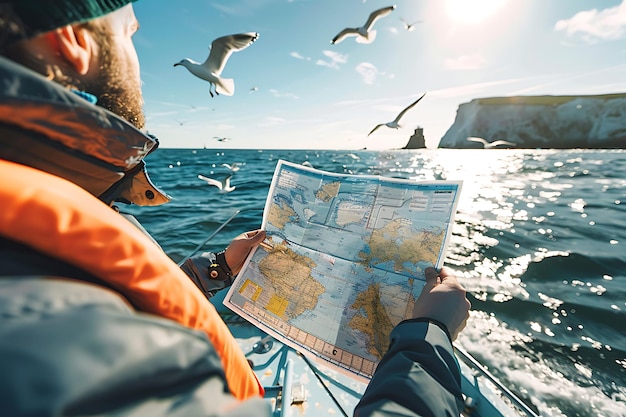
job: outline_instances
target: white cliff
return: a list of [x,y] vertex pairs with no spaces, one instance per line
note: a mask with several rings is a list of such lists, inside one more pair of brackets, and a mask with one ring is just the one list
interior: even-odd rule
[[626,148],[626,94],[618,94],[587,96],[518,96],[475,99],[459,106],[454,123],[439,142],[438,148],[481,148],[482,144],[466,140],[470,137],[480,137],[488,141],[503,140],[514,143],[516,148]]

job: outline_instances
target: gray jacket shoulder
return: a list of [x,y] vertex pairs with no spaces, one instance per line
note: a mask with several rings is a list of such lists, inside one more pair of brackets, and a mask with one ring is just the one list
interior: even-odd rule
[[117,416],[146,415],[154,416],[225,415],[271,415],[268,403],[261,398],[239,403],[228,391],[220,360],[208,338],[201,332],[189,329],[169,320],[137,312],[117,293],[92,284],[47,277],[2,277],[0,281],[0,391],[0,416],[98,415]]

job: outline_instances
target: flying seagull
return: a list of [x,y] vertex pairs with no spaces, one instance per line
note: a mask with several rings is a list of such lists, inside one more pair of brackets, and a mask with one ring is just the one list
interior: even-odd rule
[[224,167],[233,172],[239,171],[240,169],[239,164],[235,162],[235,163],[231,164],[233,165],[225,163],[221,164],[222,167]]
[[366,44],[368,44],[374,41],[376,37],[376,30],[371,29],[371,28],[377,20],[391,13],[397,6],[393,5],[376,10],[370,14],[366,23],[362,27],[354,28],[345,28],[340,32],[331,40],[331,44],[336,44],[342,41],[347,37],[352,36],[356,36],[356,42]]
[[413,107],[424,97],[426,93],[425,93],[416,100],[401,111],[396,117],[393,121],[376,125],[369,133],[368,136],[369,136],[381,126],[386,126],[390,128],[397,129],[400,127],[399,122],[405,113]]
[[221,181],[198,174],[198,178],[205,181],[210,185],[216,186],[220,190],[220,194],[228,193],[233,191],[236,187],[230,185],[230,181],[233,175],[230,175]]
[[220,77],[221,74],[231,54],[246,48],[258,39],[259,35],[257,32],[249,32],[224,36],[216,39],[212,42],[209,55],[205,62],[201,64],[188,58],[183,59],[173,66],[181,65],[188,69],[192,74],[211,83],[208,90],[212,98],[214,96],[213,87],[216,95],[223,94],[228,96],[232,96],[234,92],[234,79]]
[[484,148],[484,149],[488,149],[497,147],[501,145],[514,146],[515,146],[515,144],[511,142],[503,140],[496,140],[492,142],[488,142],[488,141],[482,138],[478,137],[468,137],[467,140],[469,141],[482,143]]
[[401,18],[400,20],[403,22],[404,26],[405,29],[410,32],[414,30],[416,24],[423,22],[420,20],[416,21],[412,23],[409,23],[405,20]]

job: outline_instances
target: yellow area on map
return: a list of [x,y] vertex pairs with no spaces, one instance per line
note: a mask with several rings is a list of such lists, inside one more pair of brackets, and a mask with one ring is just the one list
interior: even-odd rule
[[340,182],[336,181],[338,182],[334,182],[323,184],[317,192],[315,196],[322,201],[326,203],[337,196],[339,191],[340,186]]
[[268,214],[267,221],[276,227],[280,229],[284,229],[285,225],[293,220],[289,217],[297,216],[296,212],[287,204],[284,201],[279,204],[275,203],[271,205]]
[[[274,244],[273,248],[259,263],[259,270],[270,283],[271,290],[267,284],[264,289],[275,294],[264,308],[268,310],[273,309],[275,314],[280,315],[274,311],[283,311],[280,317],[286,320],[297,317],[306,311],[314,309],[321,295],[326,291],[325,287],[311,276],[311,271],[316,265],[314,261],[308,257],[300,255],[296,253],[283,244]],[[289,300],[283,306],[278,300]],[[273,300],[275,296],[277,301]]]
[[274,294],[271,296],[269,301],[265,307],[267,311],[268,311],[280,317],[282,317],[285,313],[285,311],[289,303],[288,299],[283,298],[278,296]]
[[394,270],[401,271],[404,269],[403,263],[414,264],[419,261],[435,264],[437,260],[444,238],[444,231],[437,232],[426,231],[414,232],[404,219],[397,219],[390,222],[383,227],[374,231],[367,242],[369,247],[369,252],[360,252],[359,255],[364,264],[379,263],[394,261]]
[[262,287],[259,286],[252,281],[247,278],[241,287],[240,286],[239,292],[242,296],[254,302],[258,299],[262,291]]

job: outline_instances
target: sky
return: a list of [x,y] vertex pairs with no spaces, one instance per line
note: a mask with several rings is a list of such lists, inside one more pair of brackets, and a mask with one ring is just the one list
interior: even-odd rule
[[[138,0],[133,6],[141,28],[133,38],[140,61],[148,131],[158,137],[163,148],[255,149],[394,149],[404,147],[417,126],[423,128],[427,148],[435,148],[455,119],[458,106],[477,98],[525,95],[582,95],[626,92],[626,0],[398,0],[394,2],[378,0]],[[233,96],[209,96],[209,83],[192,75],[185,67],[172,65],[186,57],[202,63],[208,57],[210,43],[218,37],[245,32],[259,32],[258,40],[245,49],[232,53],[220,76],[234,79],[235,89]],[[395,4],[395,10],[372,25],[378,34],[371,44],[356,43],[354,36],[332,45],[330,41],[344,28],[362,26],[372,11]],[[401,118],[398,130],[384,126],[367,136],[377,124],[392,121],[400,111],[424,93],[425,97]],[[405,23],[415,23],[412,31],[405,30]]]

